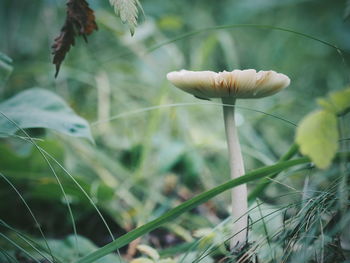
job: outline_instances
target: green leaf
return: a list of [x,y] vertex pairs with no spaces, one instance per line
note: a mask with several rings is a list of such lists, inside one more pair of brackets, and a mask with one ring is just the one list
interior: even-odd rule
[[12,63],[12,59],[7,56],[4,54],[0,52],[0,87],[6,82],[11,73],[13,69]]
[[350,110],[350,88],[349,88],[342,90],[333,92],[329,94],[328,98],[324,99],[318,99],[317,101],[319,105],[325,109],[338,115],[342,115],[346,113]]
[[324,110],[320,110],[311,113],[304,118],[299,125],[297,129],[296,138],[296,142],[299,146],[301,153],[309,157],[314,163],[317,167],[323,169],[327,168],[330,164],[336,153],[338,146],[338,142],[339,136],[337,126],[337,120],[336,116],[328,111]]
[[32,89],[26,90],[5,101],[0,104],[0,137],[6,137],[15,134],[18,130],[28,128],[45,128],[52,129],[70,136],[83,137],[93,141],[89,125],[87,121],[75,114],[73,110],[62,99],[52,92],[42,89],[34,88]]
[[121,19],[123,23],[127,23],[129,27],[132,36],[134,33],[136,25],[137,27],[138,9],[142,7],[141,6],[140,2],[137,0],[110,0],[110,4],[114,7],[115,12]]

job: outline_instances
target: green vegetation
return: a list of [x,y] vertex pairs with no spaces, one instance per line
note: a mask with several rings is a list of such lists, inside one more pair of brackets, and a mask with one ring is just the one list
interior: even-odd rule
[[[169,1],[151,0],[73,0],[63,1],[53,0],[35,1],[1,0],[0,8],[0,262],[41,263],[104,263],[281,262],[348,262],[350,258],[349,162],[350,158],[350,94],[349,90],[350,36],[350,1],[276,0]],[[222,112],[221,99],[200,100],[173,87],[166,77],[166,73],[182,69],[218,71],[250,68],[260,70],[273,70],[287,75],[291,80],[290,86],[276,95],[259,100],[238,100],[234,107],[246,173],[241,177],[231,180]],[[249,186],[248,243],[240,251],[230,252],[232,226],[229,190],[245,183]]]

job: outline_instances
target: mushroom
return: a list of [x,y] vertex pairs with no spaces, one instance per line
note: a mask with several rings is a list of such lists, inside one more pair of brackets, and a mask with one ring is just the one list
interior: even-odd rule
[[[171,72],[167,74],[167,79],[174,85],[182,90],[191,94],[200,99],[221,98],[223,105],[223,113],[229,156],[231,178],[235,179],[245,174],[245,170],[235,123],[235,116],[234,112],[236,99],[260,98],[272,95],[287,87],[290,83],[290,79],[286,75],[272,71],[261,71],[257,72],[253,69],[245,70],[234,70],[230,72],[225,71],[217,73],[212,71],[190,71],[184,70]],[[231,249],[237,251],[241,249],[247,242],[248,211],[247,192],[247,186],[244,184],[232,189],[232,215],[234,222],[232,232],[232,238],[230,244]]]

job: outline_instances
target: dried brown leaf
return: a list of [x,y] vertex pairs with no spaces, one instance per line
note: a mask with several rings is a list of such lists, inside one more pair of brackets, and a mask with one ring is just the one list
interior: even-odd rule
[[53,52],[52,52],[54,56],[53,58],[53,62],[56,66],[56,70],[55,77],[56,78],[59,72],[60,66],[66,55],[70,49],[70,47],[74,45],[75,43],[75,34],[73,25],[67,18],[66,21],[63,27],[62,27],[60,35],[56,38],[55,37],[54,43],[52,46]]
[[94,30],[98,29],[97,25],[95,21],[94,11],[89,7],[88,3],[84,0],[68,0],[67,5],[66,19],[59,36],[55,38],[54,43],[52,46],[52,52],[54,56],[53,58],[53,62],[56,66],[56,70],[55,77],[58,75],[61,63],[62,63],[71,46],[75,45],[75,40],[76,34],[83,36],[84,40],[87,41],[86,36],[92,34]]
[[72,22],[80,35],[88,35],[92,33],[93,33],[93,31],[98,29],[95,20],[94,12],[93,11],[85,0],[69,0],[67,4],[67,15],[68,17]]

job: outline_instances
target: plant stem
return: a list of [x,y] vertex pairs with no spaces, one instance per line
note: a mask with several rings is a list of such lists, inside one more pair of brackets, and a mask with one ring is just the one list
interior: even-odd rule
[[[235,121],[235,99],[229,98],[222,98],[224,119],[229,156],[231,178],[234,179],[238,178],[245,174],[244,165],[239,141]],[[231,190],[232,204],[231,202],[232,210],[232,216],[234,221],[232,230],[231,249],[238,250],[246,244],[247,240],[248,208],[247,193],[247,187],[245,183],[236,187]]]

